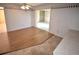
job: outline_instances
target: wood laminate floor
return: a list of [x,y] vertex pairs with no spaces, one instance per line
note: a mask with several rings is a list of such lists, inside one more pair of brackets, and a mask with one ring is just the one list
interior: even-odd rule
[[[9,43],[10,45],[10,50],[6,52],[10,52],[23,49],[26,48],[39,45],[44,43],[46,41],[54,36],[55,36],[55,35],[43,30],[39,29],[35,27],[31,27],[27,28],[19,30],[8,32]],[[61,40],[61,39],[57,41],[58,40],[54,40],[53,39],[54,44],[55,44],[53,48],[54,48],[58,45]],[[58,42],[56,44],[56,41]],[[55,37],[55,39],[56,39],[56,38]],[[56,46],[55,47],[55,45],[56,45]]]
[[8,33],[9,38],[11,46],[10,44],[11,48],[11,50],[15,50],[23,48],[29,47],[40,44],[47,40],[54,35],[48,32],[34,27],[29,27],[31,28],[28,28],[20,30],[12,31]]

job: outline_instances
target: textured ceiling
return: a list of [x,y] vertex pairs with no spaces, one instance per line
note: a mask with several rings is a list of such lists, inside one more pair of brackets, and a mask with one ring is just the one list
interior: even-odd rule
[[[20,9],[20,7],[25,3],[0,3],[0,6],[10,9]],[[32,8],[41,4],[42,3],[27,3],[32,6]]]
[[51,8],[55,9],[58,8],[62,8],[75,7],[75,6],[79,7],[79,3],[46,3],[44,4],[40,4],[38,8],[38,6],[35,7],[35,9],[40,9]]
[[[11,5],[15,5],[15,6],[19,5],[23,5],[25,3],[0,3],[0,5],[4,5],[2,6],[7,5],[5,6]],[[33,6],[36,6],[41,4],[43,3],[26,3]]]
[[[38,9],[51,8],[58,8],[65,7],[72,6],[76,5],[79,6],[79,3],[26,3],[32,6],[32,9]],[[2,6],[6,8],[15,9],[22,9],[20,7],[24,4],[22,3],[0,3],[0,6]]]

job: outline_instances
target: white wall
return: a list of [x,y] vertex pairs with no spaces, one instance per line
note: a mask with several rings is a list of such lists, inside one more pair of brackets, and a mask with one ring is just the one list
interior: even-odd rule
[[31,12],[29,11],[17,10],[9,9],[5,9],[5,13],[7,25],[8,31],[18,30],[19,29],[26,28],[31,26]]
[[35,12],[35,16],[36,24],[37,26],[38,21],[39,23],[40,17],[40,10],[36,10]]
[[45,9],[45,22],[48,23],[49,23],[50,19],[50,9]]
[[72,29],[79,30],[79,8],[62,8],[60,9],[52,9],[51,14],[50,28],[50,32],[51,32],[59,36],[63,37],[64,36],[64,32],[65,33],[70,29]]
[[35,11],[33,11],[35,10],[31,11],[31,24],[32,26],[36,26],[36,22],[35,18],[36,16],[35,15]]

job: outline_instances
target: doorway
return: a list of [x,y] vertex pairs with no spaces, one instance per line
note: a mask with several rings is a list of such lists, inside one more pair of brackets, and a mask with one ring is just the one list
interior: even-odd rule
[[50,9],[43,9],[41,10],[36,10],[36,27],[37,27],[44,30],[49,31],[49,27],[50,15]]
[[8,51],[10,47],[9,46],[9,42],[7,33],[6,22],[4,10],[4,7],[0,7],[0,54]]

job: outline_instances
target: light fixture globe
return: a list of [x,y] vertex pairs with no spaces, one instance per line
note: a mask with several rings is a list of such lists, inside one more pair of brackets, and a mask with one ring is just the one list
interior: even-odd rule
[[21,6],[22,7],[20,8],[25,10],[26,8],[26,10],[31,8],[31,6],[27,4],[25,4]]
[[24,4],[22,7],[21,5],[21,9],[25,9],[25,8]]

